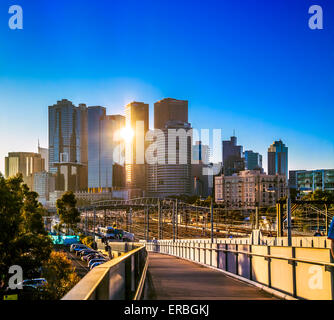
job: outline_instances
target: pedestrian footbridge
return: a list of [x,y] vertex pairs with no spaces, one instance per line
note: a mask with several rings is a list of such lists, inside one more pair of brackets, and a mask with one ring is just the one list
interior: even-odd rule
[[277,241],[273,244],[256,244],[246,239],[226,239],[216,240],[214,244],[209,240],[193,240],[165,240],[153,241],[130,244],[126,253],[93,269],[65,296],[62,300],[137,300],[141,299],[176,300],[180,299],[191,300],[244,299],[248,300],[267,299],[315,299],[333,300],[334,289],[333,267],[332,258],[328,247],[315,247],[314,242],[303,239],[304,243],[312,243],[312,247],[308,246],[286,246]]

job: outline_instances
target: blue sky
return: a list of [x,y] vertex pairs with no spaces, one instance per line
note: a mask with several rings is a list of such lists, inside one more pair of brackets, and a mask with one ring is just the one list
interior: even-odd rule
[[[228,139],[235,129],[238,141],[246,149],[263,153],[265,170],[267,148],[274,140],[282,139],[289,148],[289,169],[334,168],[334,5],[332,1],[312,0],[232,0],[168,0],[143,1],[123,0],[94,1],[90,0],[20,0],[12,1],[2,0],[0,6],[0,170],[4,169],[4,156],[11,151],[36,151],[38,137],[42,146],[47,146],[47,107],[64,97],[76,103],[106,106],[109,114],[122,113],[124,105],[132,100],[143,101],[151,105],[151,126],[153,122],[153,102],[166,97],[189,100],[189,120],[195,128],[222,129],[222,139]],[[322,5],[324,13],[324,30],[310,30],[308,26],[308,8],[314,4]],[[21,5],[24,13],[24,29],[12,31],[8,27],[8,7],[13,4]]]

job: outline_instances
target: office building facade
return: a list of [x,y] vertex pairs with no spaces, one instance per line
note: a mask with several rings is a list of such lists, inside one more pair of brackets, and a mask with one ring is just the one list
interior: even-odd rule
[[88,183],[88,159],[87,126],[87,105],[81,104],[77,107],[73,105],[70,101],[64,99],[49,107],[49,172],[56,176],[56,189],[62,191],[73,191],[86,190]]
[[146,189],[146,175],[145,152],[148,144],[145,141],[145,136],[149,129],[149,105],[142,102],[132,102],[125,106],[125,125],[128,130],[132,130],[133,134],[130,140],[125,141],[125,169],[126,175],[125,179],[126,187],[132,189],[141,189],[144,193]]
[[180,121],[188,124],[188,101],[184,100],[179,100],[170,98],[166,98],[155,103],[154,106],[154,129],[164,129],[167,122],[172,121]]
[[244,152],[245,165],[245,169],[248,170],[263,169],[262,164],[262,155],[258,154],[260,153],[253,152],[252,150],[248,150]]
[[278,140],[280,141],[275,141],[268,149],[268,174],[270,175],[274,175],[276,174],[281,175],[285,175],[288,180],[288,149],[282,141],[283,140]]
[[243,147],[237,145],[237,137],[233,136],[229,139],[231,140],[223,141],[222,144],[223,148],[222,152],[223,152],[222,156],[223,162],[223,171],[225,176],[229,176],[235,173],[237,173],[245,169],[245,162],[243,157],[242,156]]
[[175,195],[191,195],[192,191],[191,178],[192,180],[192,129],[190,124],[180,121],[168,121],[165,125],[165,129],[158,129],[157,138],[151,143],[155,143],[155,152],[151,153],[153,159],[155,160],[149,159],[147,179],[147,190],[149,196],[164,197]]
[[22,173],[24,183],[28,185],[28,186],[32,191],[34,182],[33,177],[34,173],[44,171],[45,167],[45,163],[43,159],[40,154],[36,153],[28,152],[10,152],[5,159],[5,177],[7,178],[12,177],[19,173]]
[[44,205],[46,205],[49,200],[49,196],[50,192],[54,192],[55,190],[55,177],[50,173],[46,171],[44,171],[40,172],[34,173],[33,186],[33,191],[37,192],[39,196],[38,201],[42,203]]

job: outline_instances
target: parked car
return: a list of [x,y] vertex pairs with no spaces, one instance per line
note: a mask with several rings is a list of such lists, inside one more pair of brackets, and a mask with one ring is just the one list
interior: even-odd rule
[[74,250],[75,253],[78,257],[80,255],[81,251],[89,249],[91,248],[89,248],[85,246],[86,247],[76,247]]
[[85,245],[81,244],[72,244],[70,247],[70,252],[74,252],[74,251],[79,249],[79,248],[83,249],[85,248],[89,248]]
[[24,287],[29,286],[34,287],[36,289],[47,284],[47,282],[45,278],[36,278],[34,279],[30,279],[24,280],[20,283],[18,284],[22,284]]
[[80,256],[83,257],[83,256],[97,251],[93,250],[94,249],[85,249],[81,251],[80,252]]
[[95,258],[97,259],[93,259],[89,261],[88,266],[89,267],[96,262],[103,262],[103,263],[107,261],[107,259],[103,258]]
[[89,262],[94,259],[105,259],[107,258],[103,255],[101,254],[97,254],[93,256],[91,256],[85,261]]
[[90,271],[91,270],[95,267],[104,263],[105,262],[97,262],[93,263],[90,267]]
[[99,252],[95,251],[96,252],[91,252],[87,254],[82,256],[81,259],[81,260],[85,261],[89,261],[89,259],[91,259],[95,257],[97,258],[98,257],[102,257],[102,256]]

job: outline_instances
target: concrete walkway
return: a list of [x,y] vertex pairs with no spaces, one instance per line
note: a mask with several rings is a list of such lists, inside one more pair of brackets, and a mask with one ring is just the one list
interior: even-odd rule
[[253,286],[227,276],[220,272],[189,261],[166,255],[155,253],[149,253],[149,292],[148,299],[167,300],[259,300],[276,299],[273,296]]

